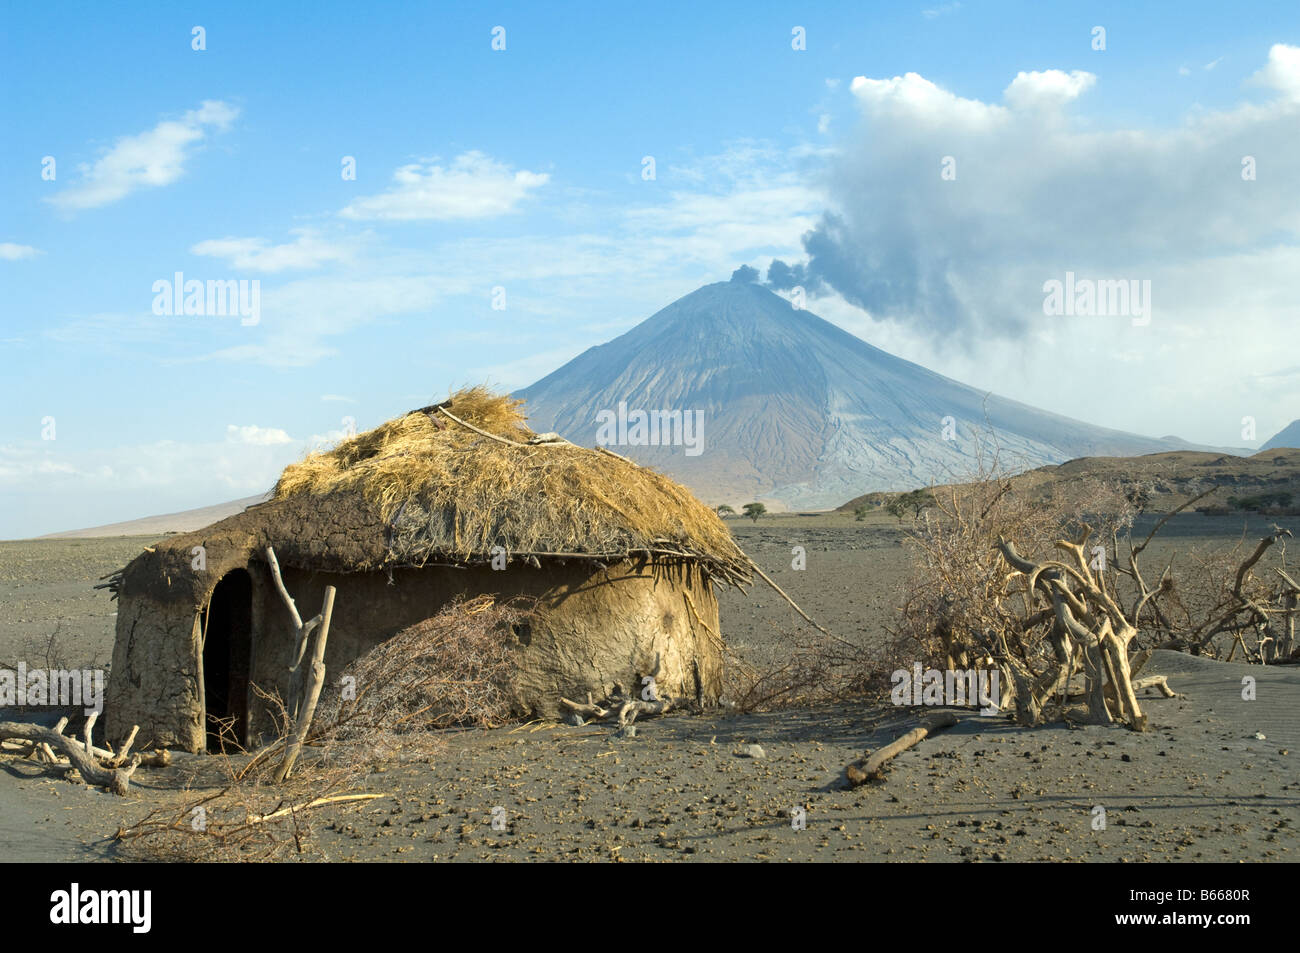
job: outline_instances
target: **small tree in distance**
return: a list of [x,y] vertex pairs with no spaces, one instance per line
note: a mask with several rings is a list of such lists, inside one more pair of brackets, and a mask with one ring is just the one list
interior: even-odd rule
[[918,519],[921,513],[926,509],[934,506],[936,502],[932,494],[925,490],[913,490],[895,497],[886,504],[887,511],[901,520],[907,512],[911,511],[914,519]]
[[744,506],[744,514],[750,518],[756,523],[759,517],[767,513],[765,505],[760,502],[752,502]]
[[735,510],[727,504],[722,504],[716,508],[717,514],[721,517],[728,515],[735,515]]

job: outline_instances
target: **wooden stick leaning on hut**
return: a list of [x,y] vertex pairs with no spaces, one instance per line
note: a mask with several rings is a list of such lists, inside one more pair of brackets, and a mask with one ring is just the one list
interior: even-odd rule
[[303,676],[301,666],[309,636],[314,628],[321,623],[323,617],[319,615],[303,623],[295,602],[286,587],[276,555],[272,546],[267,545],[265,553],[277,590],[291,615],[295,630],[294,636],[295,642],[294,660],[289,669],[290,675],[289,696],[286,707],[291,717],[296,717],[302,689]]
[[305,740],[320,697],[325,678],[325,667],[323,662],[336,591],[335,587],[327,585],[320,618],[321,622],[314,647],[307,685],[305,703],[299,715],[288,745],[284,759],[274,777],[275,783],[281,783],[290,775]]

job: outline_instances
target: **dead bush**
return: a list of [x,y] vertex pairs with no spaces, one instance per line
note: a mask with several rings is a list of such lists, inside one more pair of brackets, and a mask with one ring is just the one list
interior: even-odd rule
[[745,659],[735,648],[728,647],[724,653],[723,697],[734,710],[741,712],[768,711],[840,700],[844,698],[886,694],[888,687],[886,660],[882,654],[836,636],[800,627],[792,631],[781,631],[776,641],[783,647],[776,657],[758,661]]
[[[893,631],[893,661],[904,671],[919,661],[925,667],[955,671],[996,668],[1000,674],[1001,705],[1012,705],[1021,723],[1038,724],[1052,701],[1066,714],[1069,701],[1082,698],[1086,719],[1099,724],[1118,719],[1139,730],[1146,724],[1135,695],[1147,681],[1135,678],[1155,645],[1215,652],[1215,637],[1240,633],[1243,629],[1258,630],[1256,661],[1294,646],[1295,586],[1284,573],[1264,579],[1252,570],[1265,552],[1290,532],[1276,529],[1241,560],[1240,552],[1206,557],[1198,573],[1176,583],[1170,565],[1153,581],[1144,577],[1138,558],[1168,520],[1203,497],[1195,497],[1160,519],[1142,543],[1132,540],[1133,521],[1150,500],[1149,488],[1133,482],[1076,481],[1033,496],[1016,491],[1016,482],[996,469],[996,462],[969,482],[935,490],[936,505],[910,539],[911,571],[903,593],[900,621]],[[1082,696],[1071,696],[1071,679],[1081,672],[1086,679]]]

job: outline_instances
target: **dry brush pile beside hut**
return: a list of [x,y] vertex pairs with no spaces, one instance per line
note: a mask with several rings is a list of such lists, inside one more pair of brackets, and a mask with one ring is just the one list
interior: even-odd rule
[[291,670],[301,652],[299,629],[277,587],[275,562],[296,605],[319,606],[328,586],[337,589],[324,664],[334,674],[379,644],[457,600],[481,595],[536,600],[537,610],[510,635],[512,707],[520,714],[560,715],[562,696],[606,698],[653,675],[658,693],[710,705],[721,690],[722,647],[714,586],[747,584],[751,565],[715,513],[670,479],[605,450],[580,448],[551,434],[537,436],[526,426],[519,402],[476,388],[458,392],[442,404],[421,408],[286,468],[271,500],[199,531],[170,538],[137,557],[112,580],[120,605],[106,709],[107,735],[115,740],[138,724],[144,739],[197,752],[209,747],[213,725],[223,720],[236,743],[248,747],[276,726],[263,696],[291,697]]

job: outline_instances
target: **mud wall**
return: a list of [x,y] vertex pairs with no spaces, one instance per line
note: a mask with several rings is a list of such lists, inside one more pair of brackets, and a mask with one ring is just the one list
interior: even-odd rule
[[[658,668],[656,683],[660,694],[682,695],[712,704],[720,691],[721,651],[715,640],[693,619],[684,594],[688,592],[701,619],[718,632],[717,601],[698,568],[684,565],[641,571],[627,563],[594,573],[586,564],[572,563],[565,566],[517,567],[499,573],[490,569],[436,567],[387,573],[341,574],[285,570],[285,582],[305,620],[319,612],[327,584],[337,589],[325,661],[327,673],[336,673],[368,650],[406,627],[432,616],[455,597],[490,592],[503,599],[519,595],[538,598],[543,613],[511,643],[516,665],[513,682],[519,713],[553,718],[563,714],[558,697],[607,696],[617,681],[630,688]],[[286,693],[292,652],[289,615],[272,586],[255,587],[255,629],[252,680],[264,690]],[[264,713],[254,722],[260,731],[269,727]]]
[[[519,595],[538,598],[542,613],[513,639],[515,705],[522,716],[561,717],[559,698],[607,697],[617,683],[639,690],[642,676],[655,674],[658,694],[689,697],[710,705],[719,696],[721,677],[721,645],[703,626],[718,632],[718,606],[711,588],[699,568],[687,563],[646,568],[626,563],[595,571],[583,562],[534,568],[512,565],[509,569],[432,567],[381,572],[342,574],[284,568],[283,577],[304,621],[319,612],[327,584],[337,589],[325,660],[327,675],[338,674],[351,661],[404,628],[432,616],[455,597],[491,593],[503,599]],[[125,593],[120,604],[112,669],[107,690],[105,723],[110,741],[124,737],[134,723],[141,726],[140,741],[199,752],[206,746],[198,679],[202,615],[186,604]],[[246,565],[252,579],[252,649],[250,684],[286,697],[294,644],[292,624],[264,562],[254,559]],[[271,712],[249,687],[250,742],[273,729]]]
[[135,747],[171,747],[194,751],[203,750],[204,736],[198,678],[199,664],[197,651],[200,635],[200,614],[185,602],[162,602],[143,596],[120,600],[112,664],[105,691],[104,735],[115,744],[121,742],[134,724],[141,727]]

